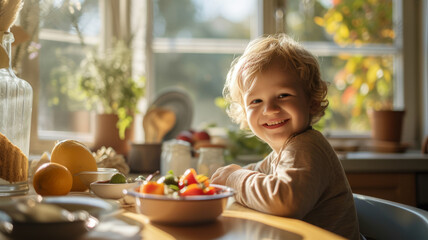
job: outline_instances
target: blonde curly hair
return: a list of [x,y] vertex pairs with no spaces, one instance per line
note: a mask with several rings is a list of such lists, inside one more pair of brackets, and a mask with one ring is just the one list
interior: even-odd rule
[[285,34],[276,34],[256,39],[250,42],[242,56],[234,60],[228,73],[225,85],[223,91],[223,95],[228,104],[227,113],[232,120],[240,125],[241,129],[248,129],[248,123],[246,119],[245,106],[243,98],[244,93],[251,87],[257,75],[267,69],[273,62],[280,61],[284,68],[297,76],[302,83],[303,88],[309,100],[311,108],[311,124],[316,123],[324,114],[329,103],[326,97],[328,87],[326,82],[322,80],[317,59],[315,56],[308,51],[300,44]]

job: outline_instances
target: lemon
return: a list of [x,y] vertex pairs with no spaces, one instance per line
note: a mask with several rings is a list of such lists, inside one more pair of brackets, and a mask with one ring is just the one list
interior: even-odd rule
[[110,183],[126,183],[126,178],[123,174],[119,173],[117,173],[113,175],[110,180]]
[[60,164],[66,167],[70,171],[73,176],[73,183],[71,191],[84,191],[88,189],[86,185],[80,181],[79,176],[75,176],[75,174],[84,171],[97,171],[97,166],[96,161],[92,153],[83,143],[73,140],[65,140],[57,143],[54,147],[51,154],[51,162]]

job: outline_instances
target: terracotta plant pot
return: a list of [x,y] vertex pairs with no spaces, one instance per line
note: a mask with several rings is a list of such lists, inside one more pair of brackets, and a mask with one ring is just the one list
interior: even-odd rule
[[402,131],[403,127],[403,123],[405,112],[404,110],[377,110],[369,112],[371,122],[372,130],[372,137],[374,140],[381,141],[397,142],[397,143],[401,142]]
[[118,119],[117,115],[113,114],[97,114],[95,122],[95,135],[94,144],[92,148],[94,152],[103,146],[108,147],[112,147],[116,152],[116,153],[124,155],[126,157],[130,149],[133,138],[134,137],[133,124],[125,131],[125,139],[120,139],[119,135],[119,131],[116,126]]
[[71,116],[73,125],[73,131],[83,133],[90,133],[91,125],[90,116],[91,118],[91,113],[88,111],[73,111],[75,112],[71,112]]

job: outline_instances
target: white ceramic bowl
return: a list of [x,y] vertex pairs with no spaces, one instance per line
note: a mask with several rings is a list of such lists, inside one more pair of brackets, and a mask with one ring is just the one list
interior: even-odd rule
[[220,193],[213,195],[204,195],[180,197],[166,196],[160,195],[139,193],[136,187],[125,190],[125,193],[135,198],[137,212],[148,217],[150,221],[158,223],[173,224],[177,224],[182,225],[208,222],[213,221],[222,213],[226,206],[228,198],[234,196],[234,190],[225,186],[211,184],[211,185],[220,189]]
[[115,168],[98,168],[97,171],[84,171],[74,174],[77,176],[79,176],[80,180],[89,188],[91,183],[98,181],[102,181],[109,180],[114,174],[120,172]]
[[106,183],[101,181],[97,181],[90,184],[90,190],[96,195],[101,198],[110,199],[119,199],[125,196],[125,194],[123,190],[134,187],[138,186],[138,182],[128,183]]

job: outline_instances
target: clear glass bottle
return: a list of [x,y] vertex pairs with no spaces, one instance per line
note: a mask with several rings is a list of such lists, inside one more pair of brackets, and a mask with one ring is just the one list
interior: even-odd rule
[[224,166],[225,162],[224,157],[224,148],[222,147],[203,147],[199,149],[200,153],[198,161],[197,170],[198,174],[202,174],[209,177],[210,178],[215,171],[220,167]]
[[[24,80],[17,77],[14,73],[11,67],[11,45],[14,40],[13,33],[5,32],[0,35],[1,47],[5,49],[9,59],[9,66],[5,68],[0,68],[0,131],[6,138],[23,152],[28,158],[29,154],[31,119],[32,103],[33,93],[31,85]],[[19,170],[24,172],[25,180],[17,182],[10,182],[0,177],[0,196],[7,196],[24,194],[28,192],[28,161],[27,164],[27,168]],[[7,159],[11,154],[5,156],[5,159],[0,159],[2,161],[12,161],[15,159]]]

